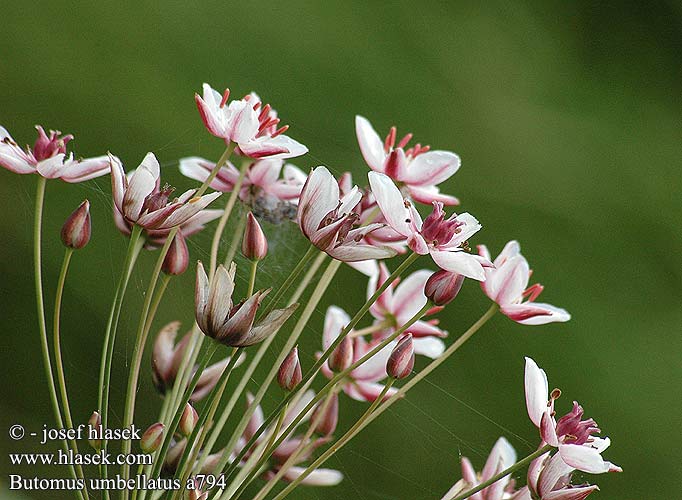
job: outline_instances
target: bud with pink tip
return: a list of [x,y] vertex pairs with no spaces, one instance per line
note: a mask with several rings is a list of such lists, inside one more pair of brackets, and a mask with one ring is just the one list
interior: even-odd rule
[[302,373],[300,361],[298,355],[298,348],[296,345],[286,357],[280,366],[277,379],[281,388],[287,391],[291,391],[295,389],[302,380]]
[[188,500],[207,500],[208,498],[208,492],[203,492],[202,494],[201,489],[191,490],[188,496]]
[[328,402],[324,400],[319,403],[312,414],[311,421],[316,424],[314,431],[319,434],[324,436],[328,436],[334,433],[338,424],[339,402],[338,394],[335,391]]
[[191,404],[188,402],[185,407],[179,423],[178,428],[181,434],[185,436],[190,436],[194,430],[195,427],[199,419],[198,414]]
[[386,370],[389,376],[395,379],[400,379],[408,377],[412,372],[414,366],[415,358],[412,338],[412,334],[409,333],[400,340],[391,353],[386,366]]
[[249,212],[247,216],[246,226],[242,242],[242,254],[247,258],[251,260],[258,261],[264,259],[267,254],[268,248],[267,240],[261,227],[253,213]]
[[458,294],[461,288],[465,278],[463,275],[443,270],[439,270],[433,274],[427,281],[424,288],[424,294],[437,306],[444,306],[453,300]]
[[169,275],[178,275],[182,274],[187,270],[189,263],[189,253],[185,238],[182,233],[183,232],[178,231],[172,241],[163,262],[162,267],[163,272]]
[[346,336],[330,355],[328,359],[328,365],[330,369],[336,372],[341,372],[350,367],[353,362],[354,351],[352,339],[348,336]]
[[155,452],[162,444],[165,427],[163,423],[158,422],[153,424],[145,431],[140,440],[140,447],[143,452],[149,454]]
[[89,202],[86,198],[79,206],[67,219],[61,229],[61,239],[65,246],[74,249],[80,249],[87,245],[90,239],[91,233],[91,219],[89,210],[90,206]]
[[[88,422],[89,429],[88,436],[101,436],[102,430],[102,425],[101,416],[98,411],[94,411],[90,418]],[[92,439],[88,439],[88,442],[94,450],[100,451],[102,440],[94,438]]]

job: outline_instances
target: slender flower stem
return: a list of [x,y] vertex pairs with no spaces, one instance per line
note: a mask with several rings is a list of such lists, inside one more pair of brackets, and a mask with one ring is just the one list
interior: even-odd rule
[[[275,377],[282,362],[296,342],[304,329],[322,297],[340,266],[341,261],[333,260],[328,266],[309,299],[290,336],[261,386],[256,394],[253,402],[244,414],[226,448],[230,451],[235,445],[246,427],[251,416],[267,391],[271,382]],[[246,453],[274,420],[284,406],[290,402],[299,391],[291,391],[268,417],[234,460],[226,472],[226,477],[233,472]],[[304,378],[299,388],[303,386],[308,380]]]
[[391,317],[387,317],[387,318],[375,324],[368,327],[356,330],[349,334],[349,336],[354,337],[358,337],[367,335],[395,326],[395,319]]
[[[296,427],[304,417],[313,407],[317,402],[329,392],[333,390],[336,385],[349,375],[355,369],[360,366],[383,349],[394,340],[406,331],[432,308],[433,304],[428,301],[423,307],[403,325],[392,334],[355,362],[346,369],[338,373],[319,391],[302,411],[295,417],[276,442],[265,452],[268,457],[286,438]],[[245,482],[246,484],[254,478],[253,474]]]
[[533,453],[492,477],[488,480],[465,492],[463,494],[446,498],[446,500],[463,500],[468,498],[498,481],[518,470],[529,465],[532,461],[553,449],[552,445],[546,445]]
[[195,197],[199,197],[203,195],[206,191],[219,172],[222,167],[226,165],[236,146],[236,143],[230,142],[207,178],[196,192]]
[[[348,324],[344,328],[341,333],[304,376],[299,388],[305,387],[307,382],[313,378],[319,369],[345,337],[367,312],[380,296],[420,255],[413,253],[403,261],[403,262],[386,280],[358,311]],[[260,427],[254,434],[246,445],[242,449],[225,473],[226,477],[230,477],[241,460],[246,453],[274,419],[283,406],[288,403],[294,398],[298,391],[291,391],[284,399],[266,419]],[[349,369],[337,375],[337,377],[350,373],[350,367]],[[309,409],[309,408],[300,415],[298,421]],[[277,446],[282,442],[283,438],[278,440]],[[309,320],[303,314],[301,318],[307,320]],[[371,351],[367,356],[375,354]],[[318,287],[324,282],[321,280]],[[289,352],[286,349],[284,356]],[[293,428],[290,424],[289,431]],[[358,361],[364,362],[364,358]],[[321,397],[319,393],[315,397]],[[333,261],[332,264],[339,262]],[[413,318],[414,322],[418,320]],[[305,322],[301,328],[305,326]],[[330,386],[331,382],[326,387]]]
[[250,269],[249,282],[247,296],[248,297],[252,296],[254,291],[256,279],[257,270],[258,266],[258,260],[254,260],[250,262]]
[[267,306],[261,314],[260,316],[264,317],[275,308],[279,299],[285,294],[301,273],[307,267],[310,260],[318,251],[315,247],[311,245],[295,267],[275,293],[270,299]]
[[[271,335],[261,343],[259,349],[253,357],[250,363],[232,394],[218,421],[213,429],[205,448],[205,452],[201,457],[195,470],[201,470],[205,459],[212,450],[231,413],[244,390],[275,337],[275,335]],[[311,281],[326,257],[326,253],[320,252],[318,256],[310,267],[294,293],[291,297],[288,304],[290,305],[297,302]],[[229,459],[229,453],[225,453],[224,457],[215,469],[222,470]],[[239,433],[234,433],[234,440],[238,439]],[[228,447],[225,449],[232,449]]]
[[[69,429],[74,428],[67,391],[61,348],[60,333],[60,326],[61,308],[64,286],[71,258],[73,254],[73,248],[67,248],[64,257],[58,281],[55,297],[55,301],[53,317],[53,344],[55,359],[55,366],[57,377],[57,381],[61,397],[64,417],[65,427]],[[75,472],[80,479],[84,479],[83,467],[79,464],[75,464]],[[68,442],[76,455],[79,453],[76,441],[72,439]],[[89,497],[86,486],[83,490],[83,495],[87,500]]]
[[[147,325],[151,326],[151,319],[149,314],[155,295],[160,301],[163,294],[163,290],[160,297],[154,293],[164,260],[172,242],[179,229],[174,227],[170,232],[159,254],[149,282],[139,320],[129,373],[124,410],[123,429],[129,428],[133,423],[138,382],[144,348],[149,331]],[[122,454],[129,454],[131,450],[131,440],[124,440],[122,444]],[[127,480],[129,475],[130,465],[126,463],[122,468],[122,477]],[[129,490],[124,487],[121,491],[121,498],[125,499],[129,497]]]
[[[180,484],[185,485],[192,470],[193,465],[205,439],[209,428],[211,426],[219,405],[220,401],[225,390],[231,374],[241,354],[241,348],[233,348],[230,354],[230,360],[222,373],[218,382],[207,399],[204,409],[190,436],[187,440],[187,444],[177,468],[175,478],[181,478]],[[183,496],[181,489],[177,494],[179,499]]]
[[243,234],[246,224],[246,212],[245,212],[239,216],[238,221],[236,226],[233,230],[234,232],[233,237],[228,247],[226,256],[223,261],[227,267],[234,259],[239,246],[240,241],[243,236]]
[[390,378],[382,390],[379,396],[375,399],[367,410],[343,436],[329,447],[325,452],[312,463],[293,481],[272,500],[280,500],[286,497],[292,491],[307,477],[330,457],[340,449],[357,434],[362,427],[364,423],[369,417],[383,401],[390,388],[395,382],[395,378]]
[[[250,164],[250,161],[244,161],[241,167],[239,176],[234,186],[222,215],[217,226],[212,242],[211,249],[209,278],[213,275],[217,266],[217,256],[221,238],[228,220],[237,201],[246,172]],[[217,174],[217,168],[213,170]]]
[[[155,458],[154,468],[150,477],[155,478],[159,477],[159,475],[175,432],[182,416],[182,411],[175,411],[172,422],[166,428],[163,442],[161,447]],[[219,344],[214,342],[209,347],[204,353],[198,367],[180,399],[181,404],[179,406],[184,408],[196,386],[203,371],[208,364],[211,358],[216,351]]]

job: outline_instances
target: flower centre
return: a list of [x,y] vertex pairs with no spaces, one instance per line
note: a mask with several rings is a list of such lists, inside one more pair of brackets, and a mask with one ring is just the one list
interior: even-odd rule
[[558,420],[556,429],[557,435],[564,443],[580,445],[590,441],[593,434],[597,434],[601,432],[596,423],[593,419],[582,420],[584,410],[578,403],[574,401],[572,410],[566,415],[562,417]]
[[[386,137],[384,143],[384,150],[386,154],[390,154],[394,149],[399,148],[404,149],[413,137],[412,133],[407,134],[396,144],[397,127],[393,126]],[[405,156],[412,159],[421,154],[430,150],[430,145],[422,146],[419,142],[416,145],[405,150]]]
[[39,136],[34,144],[33,154],[37,161],[40,161],[66,152],[66,144],[73,139],[73,135],[68,135],[61,137],[61,132],[57,131],[50,131],[50,134],[49,138],[41,126],[36,126]]
[[424,221],[422,225],[421,234],[428,243],[436,246],[446,244],[451,241],[456,234],[461,232],[461,227],[465,224],[457,219],[457,214],[453,214],[449,219],[445,219],[445,213],[443,210],[443,204],[439,202],[434,202],[432,212]]
[[166,184],[161,190],[153,192],[153,193],[147,196],[143,205],[143,210],[147,209],[147,212],[152,212],[160,209],[164,207],[168,204],[169,197],[172,192],[176,189],[170,186],[171,185]]

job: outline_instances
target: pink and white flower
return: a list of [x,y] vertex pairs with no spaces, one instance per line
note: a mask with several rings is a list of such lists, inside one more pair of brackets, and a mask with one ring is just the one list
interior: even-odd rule
[[[286,163],[281,159],[265,159],[254,162],[247,170],[243,180],[239,195],[241,201],[249,205],[257,216],[273,222],[294,218],[300,194],[307,178],[306,174],[294,165]],[[180,170],[182,174],[197,181],[204,182],[215,167],[215,163],[200,157],[189,157],[180,159]],[[223,192],[231,192],[236,184],[240,174],[238,169],[232,164],[228,162],[226,166],[222,167],[210,185],[212,189]]]
[[[394,281],[379,297],[370,308],[370,312],[375,319],[374,325],[385,323],[389,326],[374,335],[374,339],[384,339],[410,320],[416,313],[426,305],[427,299],[424,293],[424,286],[433,272],[428,270],[420,270],[411,274],[400,282]],[[415,353],[434,358],[440,357],[445,348],[445,344],[441,339],[447,336],[447,332],[439,328],[437,319],[425,320],[420,319],[411,326],[408,331],[412,334]],[[385,263],[379,263],[379,274],[370,278],[367,289],[367,298],[371,297],[385,282],[390,275]],[[442,307],[435,307],[427,312],[427,316],[441,311]]]
[[301,192],[297,215],[297,221],[304,235],[318,248],[338,260],[349,262],[388,258],[394,256],[396,252],[391,247],[375,246],[361,243],[367,234],[382,227],[383,224],[374,223],[361,227],[355,228],[360,216],[353,211],[362,199],[362,195],[356,185],[341,197],[339,186],[336,180],[325,167],[321,166],[314,169],[309,176]]
[[[307,442],[303,442],[304,435],[290,435],[273,451],[271,466],[264,474],[266,480],[272,478],[294,453],[303,445],[305,451],[299,455],[296,463],[285,472],[281,479],[289,482],[294,481],[305,471],[306,467],[301,467],[297,465],[307,460],[316,448],[328,442],[331,438],[327,436],[314,438]],[[343,478],[343,473],[332,469],[318,468],[302,481],[301,484],[316,486],[332,486],[340,483]],[[238,441],[232,453],[231,461],[235,459],[237,455],[254,435],[264,422],[264,413],[259,405],[253,413],[243,434]],[[277,437],[281,436],[295,418],[301,413],[314,397],[314,391],[308,390],[292,407],[287,410],[282,423],[280,432]],[[253,451],[268,438],[274,429],[270,428],[257,439],[254,445],[244,456],[242,464],[246,462]],[[299,425],[310,420],[312,411],[309,411],[299,423]],[[247,402],[250,407],[254,403],[252,394],[247,394]]]
[[394,230],[406,237],[409,248],[420,255],[430,254],[436,264],[442,269],[481,281],[486,279],[484,268],[492,265],[489,260],[477,255],[466,252],[467,241],[471,236],[480,230],[481,226],[475,218],[467,213],[452,216],[446,220],[442,202],[434,201],[432,212],[423,222],[420,215],[411,202],[403,197],[400,191],[386,174],[371,171],[368,176],[372,192],[383,215]]
[[528,469],[527,480],[527,485],[522,488],[513,496],[511,500],[583,500],[592,493],[600,489],[595,485],[571,485],[571,477],[575,469],[564,462],[558,452],[552,455],[548,452],[532,462]]
[[593,419],[583,420],[583,408],[575,401],[572,410],[556,422],[555,418],[554,403],[561,393],[557,388],[550,395],[546,373],[530,358],[525,358],[525,390],[527,410],[531,420],[538,429],[544,442],[558,449],[558,453],[566,465],[584,472],[596,474],[608,472],[622,472],[621,468],[602,459],[601,453],[610,446],[610,440],[606,438],[599,438],[593,435],[601,432],[596,423]]
[[226,143],[233,142],[238,145],[238,153],[253,158],[288,158],[300,156],[308,152],[308,148],[283,134],[289,126],[278,127],[280,121],[275,110],[271,108],[269,104],[263,105],[259,97],[254,93],[247,95],[242,99],[233,101],[227,104],[230,93],[228,88],[222,95],[205,83],[203,83],[203,96],[195,95],[195,100],[203,122],[210,133],[225,140]]
[[58,178],[70,183],[77,183],[105,175],[109,172],[109,160],[107,156],[102,156],[84,159],[74,159],[73,153],[66,154],[66,144],[73,139],[72,135],[61,136],[61,132],[51,130],[49,137],[41,126],[36,126],[38,137],[32,150],[28,146],[24,149],[20,148],[10,135],[6,129],[0,126],[0,166],[19,174],[37,174],[48,179]]
[[[386,364],[397,342],[392,341],[365,362],[351,371],[347,377],[347,381],[343,386],[343,391],[350,397],[356,400],[370,402],[377,400],[385,386],[379,382],[387,378]],[[343,309],[331,305],[326,311],[323,333],[323,349],[326,350],[330,347],[346,325],[350,322],[350,317]],[[349,334],[353,341],[353,363],[357,362],[380,343],[381,339],[374,339],[368,342],[361,336],[354,336],[352,330]],[[322,365],[321,370],[329,379],[335,375],[326,362]],[[386,394],[386,399],[394,394],[398,389],[390,388]]]
[[356,132],[361,151],[368,165],[373,171],[383,173],[392,178],[413,200],[427,204],[438,201],[446,205],[458,205],[459,201],[454,197],[440,193],[436,185],[441,183],[456,173],[460,166],[460,158],[455,154],[448,151],[431,151],[429,146],[422,146],[418,144],[406,150],[404,149],[412,138],[412,133],[408,134],[396,144],[396,128],[393,126],[383,142],[380,137],[367,119],[361,116],[356,116]]
[[[529,325],[538,325],[553,322],[565,322],[571,319],[570,314],[565,310],[549,304],[533,302],[543,290],[543,285],[537,284],[527,287],[531,273],[527,260],[520,254],[520,247],[517,241],[509,241],[494,262],[494,267],[485,269],[487,279],[481,285],[487,296],[499,305],[502,313],[518,323]],[[487,260],[492,259],[486,245],[478,245],[479,256]]]
[[118,158],[109,155],[110,166],[112,175],[112,190],[115,206],[127,221],[138,225],[148,230],[164,230],[179,226],[188,221],[218,197],[222,193],[213,193],[199,197],[195,197],[196,190],[188,190],[179,197],[169,202],[169,197],[173,190],[167,186],[160,188],[160,170],[159,163],[153,153],[148,153],[128,181],[122,163]]
[[[516,462],[516,452],[509,442],[504,437],[500,437],[492,449],[481,472],[477,473],[468,458],[462,457],[461,461],[462,473],[462,480],[458,481],[442,498],[442,500],[449,500],[487,481],[497,474],[511,466]],[[510,476],[507,476],[468,498],[472,500],[496,500],[511,499],[514,492],[514,484]]]

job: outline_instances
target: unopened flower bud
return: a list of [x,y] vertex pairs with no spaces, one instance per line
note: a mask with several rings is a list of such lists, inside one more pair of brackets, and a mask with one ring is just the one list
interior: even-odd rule
[[162,445],[165,427],[163,423],[158,422],[153,424],[145,431],[140,440],[140,447],[143,452],[149,454],[154,452]]
[[245,257],[251,260],[256,260],[256,261],[264,259],[268,250],[268,243],[259,223],[253,214],[250,211],[247,216],[246,226],[242,242],[242,252]]
[[427,281],[424,288],[424,292],[427,298],[431,300],[436,306],[444,306],[453,300],[458,294],[464,281],[464,276],[456,273],[440,270],[432,274]]
[[190,491],[190,492],[188,496],[188,500],[207,500],[208,498],[208,492],[203,492],[202,494],[201,490],[197,489]]
[[[89,437],[94,435],[101,436],[102,430],[101,414],[95,410],[88,421],[89,430],[88,435]],[[94,439],[87,439],[92,448],[98,451],[100,450],[102,440],[93,438]]]
[[400,379],[408,377],[412,372],[414,365],[415,357],[412,338],[412,334],[409,333],[399,341],[391,353],[386,366],[387,373],[391,378]]
[[162,265],[163,272],[169,275],[178,275],[182,274],[187,270],[189,263],[189,251],[184,237],[179,230],[174,237],[171,243]]
[[302,380],[302,373],[300,361],[298,355],[298,348],[296,345],[283,361],[278,372],[277,381],[281,388],[287,391],[291,391],[295,389]]
[[91,234],[91,219],[89,210],[90,206],[89,202],[86,198],[79,206],[66,220],[61,230],[61,238],[64,245],[70,248],[77,249],[83,248],[89,242]]
[[330,369],[336,372],[340,372],[346,370],[353,362],[354,351],[352,339],[348,336],[346,336],[337,347],[333,350],[328,359],[328,365]]
[[312,414],[311,421],[316,424],[314,432],[326,436],[333,434],[336,429],[338,421],[339,403],[338,394],[334,392],[328,402],[324,400],[319,403]]
[[179,423],[178,428],[181,434],[185,436],[190,436],[194,430],[199,418],[197,413],[193,406],[189,403],[187,403],[184,409]]

